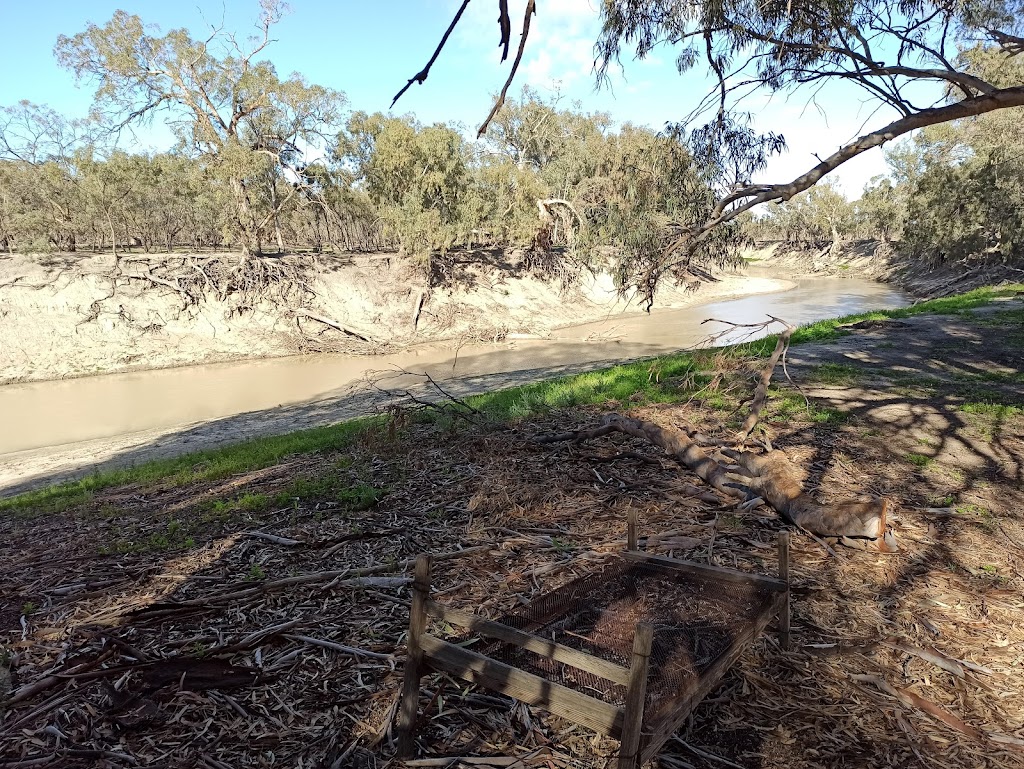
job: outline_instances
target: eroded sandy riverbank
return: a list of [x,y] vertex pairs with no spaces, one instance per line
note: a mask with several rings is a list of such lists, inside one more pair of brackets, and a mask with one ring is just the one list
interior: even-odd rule
[[[69,378],[101,374],[321,352],[385,353],[431,342],[451,347],[512,336],[547,336],[553,329],[641,311],[638,305],[617,295],[611,276],[584,274],[569,288],[487,255],[462,265],[449,286],[426,289],[422,275],[395,255],[288,257],[308,271],[307,290],[289,300],[248,304],[235,295],[222,299],[211,296],[200,305],[185,306],[181,296],[170,287],[150,284],[141,276],[164,255],[133,256],[117,267],[109,255],[0,256],[0,384]],[[723,298],[783,290],[791,284],[777,279],[728,274],[695,290],[667,285],[658,293],[658,309],[686,307]],[[308,313],[340,325],[371,341],[367,342],[311,317]],[[118,269],[126,275],[114,288],[110,275]]]

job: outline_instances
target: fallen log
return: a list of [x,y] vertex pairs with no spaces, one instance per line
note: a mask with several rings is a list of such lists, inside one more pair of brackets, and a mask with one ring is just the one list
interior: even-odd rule
[[735,460],[744,472],[743,478],[749,490],[748,498],[759,497],[797,526],[823,537],[848,537],[876,541],[879,551],[896,552],[898,547],[888,525],[888,515],[891,510],[891,501],[883,498],[867,501],[849,500],[825,505],[812,498],[804,489],[797,469],[783,452],[775,450],[762,454],[723,449],[722,453]]
[[321,323],[366,343],[374,344],[378,342],[367,333],[360,330],[356,330],[351,327],[347,327],[332,319],[319,314],[305,308],[290,308],[296,317],[296,321],[299,317],[305,317]]
[[725,449],[723,453],[737,463],[735,467],[725,466],[705,452],[686,431],[609,413],[598,428],[542,437],[540,441],[572,440],[577,442],[619,432],[647,440],[661,448],[711,486],[727,496],[745,501],[760,497],[790,522],[801,528],[823,537],[848,537],[872,543],[881,552],[897,552],[898,546],[888,526],[889,500],[880,499],[867,502],[849,501],[826,505],[819,502],[805,492],[797,470],[782,451],[771,450],[763,454]]

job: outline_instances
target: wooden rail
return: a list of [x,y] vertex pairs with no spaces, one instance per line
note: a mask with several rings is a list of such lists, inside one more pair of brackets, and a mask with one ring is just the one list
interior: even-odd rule
[[469,613],[441,605],[433,601],[429,601],[426,606],[426,612],[430,616],[476,632],[482,636],[499,640],[512,644],[550,660],[563,663],[624,686],[630,683],[630,670],[605,660],[499,623],[481,618]]
[[[403,689],[397,719],[398,756],[405,759],[413,754],[421,676],[429,669],[445,672],[542,708],[605,735],[621,740],[618,769],[635,769],[652,758],[687,718],[695,706],[718,685],[723,675],[749,645],[765,630],[773,616],[778,616],[779,644],[787,650],[790,642],[789,591],[789,533],[784,531],[779,540],[779,580],[635,551],[622,553],[626,559],[713,580],[743,584],[769,591],[768,604],[752,623],[743,625],[720,656],[694,680],[659,704],[645,724],[645,705],[655,627],[643,622],[636,626],[630,669],[518,629],[431,601],[430,597],[430,558],[421,555],[416,562]],[[426,633],[427,616],[459,626],[487,638],[510,644],[551,661],[574,667],[626,687],[626,705],[621,708]],[[634,510],[628,516],[627,541],[631,549],[637,547],[637,522]]]
[[505,694],[531,705],[535,705],[613,738],[619,738],[622,732],[623,714],[621,709],[589,696],[429,635],[425,634],[421,639],[422,647],[431,667]]
[[741,584],[752,585],[780,592],[788,591],[788,584],[781,580],[742,572],[717,566],[702,564],[639,552],[626,552],[622,553],[623,557],[640,562],[646,562],[678,571],[689,573],[704,577],[714,581],[726,581]]

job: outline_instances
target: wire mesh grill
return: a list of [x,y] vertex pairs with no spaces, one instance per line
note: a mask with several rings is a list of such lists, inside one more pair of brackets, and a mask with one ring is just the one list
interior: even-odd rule
[[[756,621],[771,605],[774,591],[759,584],[727,582],[657,564],[617,559],[542,596],[526,606],[501,618],[499,622],[626,667],[630,665],[636,623],[648,622],[655,627],[644,718],[646,724],[673,709],[672,697],[689,688],[725,653],[740,630]],[[587,671],[539,656],[515,646],[497,641],[474,647],[479,653],[620,707],[625,703],[626,688]]]

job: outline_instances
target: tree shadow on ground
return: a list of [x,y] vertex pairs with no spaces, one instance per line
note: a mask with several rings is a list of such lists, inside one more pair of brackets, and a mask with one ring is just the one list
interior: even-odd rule
[[[771,511],[703,501],[691,488],[692,476],[642,442],[618,434],[587,444],[540,445],[532,437],[591,425],[618,403],[496,425],[404,424],[397,421],[368,432],[342,451],[292,458],[277,466],[181,489],[172,482],[103,491],[83,509],[36,519],[4,518],[0,595],[20,609],[0,630],[12,657],[15,692],[0,730],[0,754],[38,766],[94,766],[99,763],[218,767],[269,761],[323,767],[388,764],[408,613],[406,561],[423,552],[450,554],[435,565],[436,594],[455,607],[496,618],[594,568],[595,563],[623,547],[626,511],[637,509],[650,551],[766,574],[775,572],[774,540],[783,523]],[[904,766],[938,756],[949,767],[1020,766],[1022,680],[1013,673],[1020,635],[1024,420],[1016,414],[975,420],[952,391],[891,392],[912,385],[880,381],[846,394],[822,388],[813,397],[834,411],[766,419],[774,443],[810,469],[815,495],[827,501],[869,490],[894,498],[902,553],[890,556],[839,548],[832,554],[810,538],[794,538],[794,651],[783,652],[769,633],[760,638],[695,712],[663,754],[663,766],[722,766],[700,750],[746,767]],[[530,711],[435,676],[426,680],[420,703],[424,756],[515,754],[544,746],[580,766],[604,766],[618,746],[539,710]],[[666,406],[632,406],[635,417],[729,432],[729,414],[695,402]],[[920,705],[925,700],[966,724],[962,732]],[[381,494],[353,493],[365,485]]]

